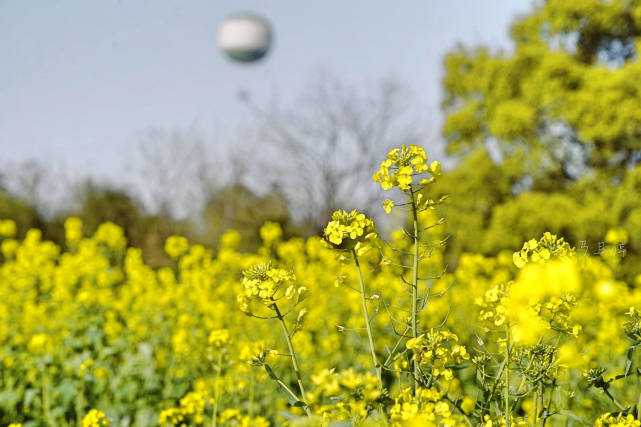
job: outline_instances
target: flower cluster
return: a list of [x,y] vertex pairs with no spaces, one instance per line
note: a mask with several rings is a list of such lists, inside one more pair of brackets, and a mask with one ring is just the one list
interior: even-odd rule
[[615,415],[610,413],[605,413],[598,418],[595,422],[594,427],[637,427],[641,426],[641,421],[635,419],[635,417],[631,414],[624,414],[620,413]]
[[280,241],[282,237],[283,233],[282,229],[279,223],[270,221],[266,221],[261,227],[259,231],[260,236],[263,242],[267,245]]
[[158,422],[160,426],[172,425],[182,425],[185,420],[185,416],[180,408],[170,408],[160,412]]
[[425,389],[420,389],[415,397],[413,395],[410,388],[405,388],[396,399],[390,411],[390,415],[393,427],[410,426],[417,425],[431,427],[444,426],[451,427],[468,425],[458,416],[453,414],[450,404],[444,400],[444,393],[433,387]]
[[376,377],[370,373],[356,373],[353,368],[337,372],[326,369],[312,376],[311,380],[316,387],[308,396],[311,402],[319,407],[319,411],[326,421],[353,420],[364,420],[375,408],[377,403],[385,396]]
[[166,239],[165,246],[165,251],[172,259],[176,259],[188,251],[189,248],[189,244],[186,238],[181,236],[171,236]]
[[292,283],[296,280],[294,273],[290,271],[273,267],[271,262],[255,264],[243,272],[242,284],[246,292],[238,297],[241,305],[248,303],[248,299],[256,299],[269,306],[284,297],[289,300],[296,298],[296,302],[300,302],[308,296],[308,290],[305,286],[297,287]]
[[209,334],[209,345],[216,347],[221,347],[225,345],[229,340],[229,331],[226,329],[216,329]]
[[[497,416],[493,417],[489,415],[485,415],[482,422],[480,423],[479,427],[502,427],[506,426],[505,417],[501,416]],[[528,427],[531,423],[522,417],[518,417],[510,416],[510,425],[516,427]]]
[[536,345],[522,348],[517,356],[519,363],[519,368],[523,376],[530,384],[535,385],[539,383],[543,383],[547,384],[556,378],[558,369],[557,364],[556,349],[554,346],[543,344]]
[[162,427],[168,424],[173,425],[181,425],[185,423],[185,421],[190,420],[197,425],[203,423],[206,404],[212,404],[214,400],[202,391],[192,391],[180,400],[180,406],[177,408],[171,408],[164,410],[160,413],[158,422]]
[[624,325],[623,329],[625,334],[632,340],[636,342],[641,342],[641,314],[635,307],[630,307],[629,312],[625,313],[628,318]]
[[220,414],[220,421],[223,425],[228,426],[251,427],[269,427],[270,423],[264,418],[260,416],[254,417],[244,415],[237,409],[227,409]]
[[[245,348],[245,354],[241,354],[241,358],[246,360],[250,365],[258,367],[262,367],[268,362],[270,358],[276,356],[278,352],[276,350],[267,348],[261,342],[255,346],[257,348],[251,349],[248,347]],[[256,350],[252,353],[249,353],[253,350]]]
[[544,319],[549,323],[550,329],[576,337],[582,332],[582,325],[571,321],[571,315],[577,304],[577,299],[575,295],[569,294],[558,296],[551,296],[539,303],[534,305],[535,311]]
[[17,231],[16,223],[12,220],[8,219],[3,219],[5,220],[0,220],[0,237],[14,237]]
[[110,419],[106,418],[106,414],[102,411],[95,409],[91,409],[84,417],[82,421],[83,427],[102,427],[110,425]]
[[485,292],[483,296],[476,298],[476,304],[480,306],[479,319],[483,321],[488,321],[492,323],[496,326],[501,326],[507,321],[507,298],[512,282],[502,282],[492,287]]
[[557,238],[557,236],[546,231],[539,241],[532,239],[524,243],[521,250],[513,253],[513,262],[520,269],[530,262],[535,263],[544,261],[555,258],[564,258],[574,255],[575,251],[563,238]]
[[403,146],[393,149],[387,154],[387,158],[381,163],[379,170],[373,176],[374,182],[380,183],[383,190],[389,190],[396,187],[403,191],[411,190],[411,186],[413,183],[413,177],[427,171],[432,175],[429,179],[422,179],[419,185],[424,185],[432,182],[435,176],[440,175],[441,170],[441,166],[439,162],[435,161],[428,165],[428,159],[422,147],[413,145],[409,147]]
[[533,344],[548,331],[554,331],[576,336],[581,332],[581,326],[571,320],[571,315],[576,306],[576,295],[581,289],[581,282],[576,263],[573,259],[561,259],[532,264],[520,270],[517,280],[510,287],[509,296],[506,300],[507,312],[513,331],[513,337],[516,342],[524,345]]
[[445,330],[435,330],[431,329],[428,333],[420,335],[407,341],[406,348],[412,351],[414,360],[416,360],[421,369],[426,368],[430,371],[431,376],[436,379],[442,377],[446,380],[453,379],[452,365],[460,364],[464,360],[469,360],[469,355],[464,346],[457,344],[459,338],[454,334]]
[[582,373],[585,380],[589,386],[594,386],[598,388],[605,386],[605,381],[603,375],[606,371],[606,369],[602,367],[595,367],[597,368],[592,368]]
[[345,241],[349,240],[354,244],[360,238],[365,236],[365,239],[373,239],[377,237],[376,230],[372,220],[367,218],[364,214],[359,213],[355,210],[348,212],[342,210],[338,210],[333,213],[330,221],[324,231],[324,235],[328,241],[337,246],[341,245]]

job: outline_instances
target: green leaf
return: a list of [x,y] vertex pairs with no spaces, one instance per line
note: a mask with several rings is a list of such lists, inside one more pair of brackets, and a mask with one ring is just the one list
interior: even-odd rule
[[39,390],[37,389],[30,388],[25,391],[24,402],[25,403],[23,403],[26,408],[30,408],[35,398],[39,393]]
[[279,385],[279,390],[284,396],[287,399],[288,403],[292,406],[303,407],[306,405],[301,401],[299,400],[285,389],[280,383]]
[[278,381],[279,379],[270,366],[266,364],[264,364],[264,367],[271,379]]
[[634,344],[629,347],[626,356],[626,366],[624,372],[624,376],[628,376],[631,368],[632,366],[632,359],[635,348],[640,344]]

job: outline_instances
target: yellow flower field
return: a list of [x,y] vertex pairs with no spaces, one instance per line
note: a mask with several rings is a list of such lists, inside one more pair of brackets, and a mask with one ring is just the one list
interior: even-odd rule
[[153,269],[144,263],[140,249],[128,246],[122,229],[111,223],[102,224],[92,236],[85,236],[81,221],[70,217],[65,223],[66,243],[63,248],[42,239],[40,230],[30,229],[23,240],[15,240],[16,226],[11,220],[0,221],[0,424],[30,426],[267,426],[271,425],[460,426],[640,426],[641,410],[641,293],[637,286],[614,279],[620,256],[607,251],[598,256],[580,254],[561,237],[547,233],[494,256],[464,253],[453,271],[444,264],[442,253],[447,241],[437,207],[448,199],[431,193],[431,184],[440,178],[440,163],[429,162],[422,147],[402,147],[392,150],[373,177],[391,195],[380,208],[406,218],[405,226],[384,238],[364,213],[339,211],[330,218],[323,236],[284,240],[278,223],[266,222],[260,231],[264,245],[255,253],[239,253],[240,233],[230,229],[223,235],[217,252],[174,235],[166,241],[165,250],[174,262],[171,267]]

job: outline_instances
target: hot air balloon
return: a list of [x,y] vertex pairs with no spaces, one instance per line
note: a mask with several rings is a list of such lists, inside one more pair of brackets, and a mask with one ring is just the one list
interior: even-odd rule
[[269,24],[265,19],[258,15],[251,13],[244,13],[235,15],[229,17],[222,22],[219,28],[217,38],[217,45],[228,57],[235,61],[246,63],[252,63],[260,60],[266,55],[270,47],[272,37]]

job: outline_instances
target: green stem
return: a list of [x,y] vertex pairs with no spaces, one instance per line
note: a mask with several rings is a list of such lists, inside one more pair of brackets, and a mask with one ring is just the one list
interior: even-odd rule
[[510,353],[510,327],[508,321],[506,331],[506,335],[505,370],[505,423],[506,427],[510,427],[510,419],[509,396],[509,392],[510,378],[509,373],[510,369],[509,365]]
[[291,357],[293,367],[296,375],[299,388],[301,395],[302,401],[304,405],[306,413],[310,418],[312,414],[308,406],[302,379],[299,368],[298,363],[291,339],[283,317],[276,303],[274,303],[273,307],[279,320],[281,324]]
[[611,400],[621,411],[626,410],[626,408],[614,398],[614,397],[609,391],[606,387],[602,388],[602,389],[608,398],[612,399]]
[[219,348],[217,364],[217,371],[215,381],[214,400],[212,420],[212,427],[216,427],[217,423],[217,416],[219,397],[219,379],[221,374],[222,368],[222,352]]
[[637,405],[637,420],[641,420],[641,395],[640,393],[639,398]]
[[249,414],[250,418],[253,418],[254,395],[254,376],[252,372],[251,377],[250,386],[249,407]]
[[[412,306],[411,321],[412,337],[416,339],[418,334],[417,319],[418,291],[418,262],[419,254],[418,256],[419,239],[418,220],[417,209],[414,194],[410,189],[410,196],[412,209],[414,233],[413,236],[414,243],[413,266],[412,293]],[[418,365],[415,360],[412,360],[413,370],[414,374],[412,378],[412,386],[415,396],[417,396],[418,388],[415,380],[418,378]]]
[[47,424],[50,426],[56,426],[52,419],[51,410],[51,406],[49,390],[49,379],[46,366],[44,366],[42,373],[43,403],[44,416]]
[[542,395],[541,399],[541,403],[545,411],[544,413],[544,417],[542,420],[542,427],[545,427],[548,418],[551,416],[550,411],[551,406],[553,397],[554,390],[556,385],[556,380],[554,380],[550,389],[550,393],[548,402],[547,407],[545,406],[544,397],[544,391],[542,385],[541,387],[541,391]]
[[383,364],[383,367],[387,368],[389,363],[392,359],[398,347],[410,329],[410,327],[407,327],[405,331],[402,335],[396,342],[394,346]]
[[360,287],[361,299],[362,300],[363,312],[369,343],[372,358],[375,370],[381,389],[383,388],[383,384],[381,371],[381,367],[378,363],[374,348],[374,343],[371,330],[366,301],[365,292],[362,274],[357,254],[355,249],[352,249],[353,256],[355,264],[357,269]]
[[538,423],[538,409],[539,393],[538,389],[536,389],[534,395],[534,410],[532,420],[532,426],[535,427]]
[[79,393],[77,393],[75,401],[75,407],[76,423],[77,427],[82,427],[82,422],[84,410],[84,381],[81,381],[81,387]]

